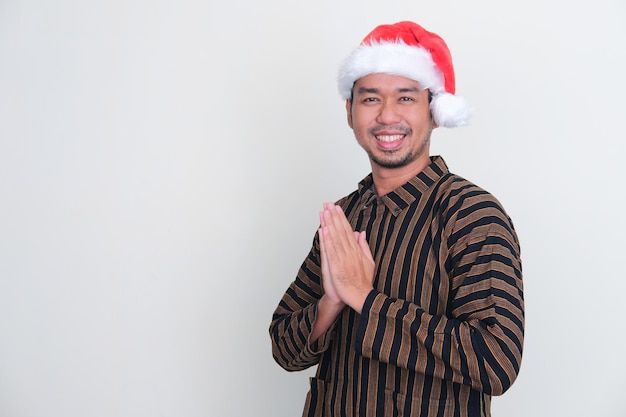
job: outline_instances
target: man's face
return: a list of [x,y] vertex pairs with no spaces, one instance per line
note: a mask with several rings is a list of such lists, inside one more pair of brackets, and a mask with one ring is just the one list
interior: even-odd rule
[[404,77],[386,74],[371,74],[358,79],[353,88],[352,103],[348,100],[346,104],[348,123],[353,130],[358,143],[367,152],[374,170],[378,167],[391,169],[405,167],[413,165],[422,167],[428,164],[430,136],[435,125],[431,116],[428,90],[423,89],[417,82]]

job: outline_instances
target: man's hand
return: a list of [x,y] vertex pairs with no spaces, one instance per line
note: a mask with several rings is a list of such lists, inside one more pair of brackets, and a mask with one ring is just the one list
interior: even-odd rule
[[324,289],[328,299],[334,303],[341,301],[360,313],[366,298],[373,288],[373,281],[375,264],[364,232],[354,232],[345,215],[340,207],[331,203],[324,203],[324,209],[320,214],[321,226],[319,230],[320,244],[322,263],[322,272]]
[[322,238],[322,229],[327,226],[326,217],[323,209],[320,213],[320,224],[321,226],[319,232],[320,241],[321,263],[322,280],[324,292],[323,301],[330,306],[333,306],[340,310],[345,306],[345,304],[336,291],[335,286],[331,278],[331,274],[327,257],[325,254],[325,242]]

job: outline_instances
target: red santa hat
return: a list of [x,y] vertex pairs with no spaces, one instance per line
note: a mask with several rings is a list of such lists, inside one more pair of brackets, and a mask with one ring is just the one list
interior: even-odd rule
[[389,25],[382,25],[377,27],[363,39],[361,43],[345,60],[340,68],[338,79],[339,91],[343,99],[351,98],[353,85],[360,78],[368,74],[381,73],[402,76],[419,82],[422,87],[430,90],[433,96],[430,107],[435,122],[441,127],[457,127],[467,125],[471,117],[471,112],[465,99],[455,95],[455,79],[451,55],[445,42],[440,36],[426,30],[414,22],[405,21]]

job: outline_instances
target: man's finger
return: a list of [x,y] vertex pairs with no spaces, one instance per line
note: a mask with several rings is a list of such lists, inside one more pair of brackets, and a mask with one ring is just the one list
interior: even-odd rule
[[372,262],[374,262],[373,256],[366,237],[366,233],[367,232],[363,231],[362,232],[358,232],[357,241],[361,249],[363,254]]

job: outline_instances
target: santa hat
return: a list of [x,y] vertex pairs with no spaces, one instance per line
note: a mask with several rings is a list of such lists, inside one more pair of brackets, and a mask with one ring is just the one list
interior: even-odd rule
[[433,96],[430,106],[434,121],[441,127],[457,127],[467,125],[472,115],[465,99],[455,95],[455,79],[451,55],[445,41],[436,34],[428,31],[413,22],[405,21],[394,24],[378,26],[364,38],[360,45],[346,58],[340,68],[338,80],[339,91],[343,99],[351,98],[353,85],[360,78],[369,74],[382,73],[402,76],[416,81],[423,87],[430,90]]

